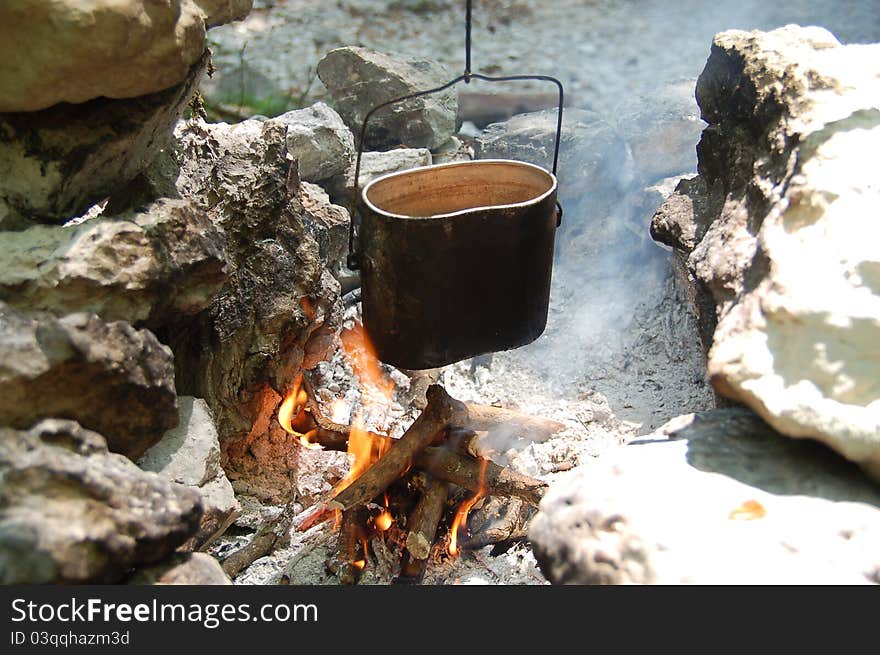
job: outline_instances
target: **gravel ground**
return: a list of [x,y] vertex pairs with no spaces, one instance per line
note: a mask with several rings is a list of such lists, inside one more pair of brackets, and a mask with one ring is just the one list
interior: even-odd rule
[[[876,0],[792,0],[782,3],[753,0],[725,3],[696,0],[476,0],[473,11],[472,69],[489,74],[549,74],[562,79],[571,104],[609,114],[628,96],[680,78],[695,78],[703,68],[714,33],[728,29],[770,29],[791,23],[827,26],[843,43],[880,41],[880,14]],[[288,94],[301,105],[325,96],[321,82],[314,79],[315,63],[330,49],[344,45],[361,45],[407,56],[429,56],[446,64],[457,75],[464,66],[464,0],[352,0],[335,2],[308,0],[256,0],[253,12],[246,20],[211,30],[209,37],[227,94],[234,94],[240,83],[240,62],[245,61],[249,81],[262,91]],[[473,83],[471,90],[496,92],[500,85]]]

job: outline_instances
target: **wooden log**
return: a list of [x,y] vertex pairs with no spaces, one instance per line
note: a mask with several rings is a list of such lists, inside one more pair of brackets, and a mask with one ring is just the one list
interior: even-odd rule
[[363,532],[363,527],[366,516],[362,508],[355,508],[343,512],[335,551],[326,562],[327,569],[335,575],[342,584],[356,584],[367,563],[367,558],[364,548],[366,538]]
[[467,424],[455,426],[473,431],[485,431],[490,433],[490,441],[492,433],[501,430],[517,439],[529,442],[544,442],[551,436],[565,428],[563,424],[547,419],[528,415],[512,410],[494,406],[470,403],[466,403],[468,414]]
[[510,498],[504,499],[495,497],[471,514],[468,523],[469,537],[460,541],[459,546],[464,549],[477,549],[490,545],[526,539],[530,520],[534,516],[536,509],[519,498]]
[[[515,439],[528,443],[545,441],[551,436],[565,428],[563,424],[544,418],[527,415],[510,409],[474,403],[463,403],[466,412],[459,415],[451,425],[458,429],[473,432],[479,431],[490,433],[485,439],[485,444],[473,443],[474,449],[482,447],[483,451],[494,446],[492,436],[501,432]],[[326,448],[336,450],[345,450],[344,444],[348,434],[349,426],[338,424],[325,417],[316,398],[315,390],[308,375],[304,375],[303,386],[307,393],[307,407],[315,422],[323,432],[316,440]],[[372,434],[377,438],[387,438],[382,435]]]
[[246,544],[226,557],[222,562],[221,566],[226,574],[231,578],[235,577],[257,559],[271,553],[277,548],[286,546],[289,542],[289,534],[294,516],[294,502],[291,498],[279,515],[262,523],[258,528],[253,538]]
[[[436,478],[450,482],[475,492],[480,491],[480,462],[443,447],[433,447],[426,449],[416,461],[415,466]],[[489,461],[486,466],[485,475],[485,493],[489,495],[512,496],[519,498],[535,506],[538,505],[547,487],[546,483]]]
[[463,403],[450,397],[440,385],[432,385],[427,392],[428,404],[422,413],[399,440],[394,440],[389,450],[357,479],[336,494],[327,504],[327,508],[347,510],[370,501],[381,493],[393,482],[404,474],[411,466],[416,456],[436,439],[437,435],[443,433],[449,425],[465,421],[467,417],[467,410]]
[[425,485],[425,489],[414,510],[409,521],[409,531],[406,538],[406,548],[414,559],[423,560],[427,558],[434,543],[437,528],[446,503],[448,492],[447,483],[428,477]]

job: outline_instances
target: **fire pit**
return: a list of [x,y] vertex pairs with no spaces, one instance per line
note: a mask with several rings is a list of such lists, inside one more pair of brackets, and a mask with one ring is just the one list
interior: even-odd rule
[[[347,473],[322,500],[295,516],[288,515],[289,525],[302,533],[326,523],[336,539],[326,566],[342,583],[355,583],[371,562],[384,558],[383,566],[395,573],[396,580],[420,581],[430,561],[459,556],[462,549],[525,539],[526,527],[546,488],[546,483],[490,460],[497,442],[492,436],[502,430],[507,446],[514,439],[524,443],[543,441],[565,427],[559,423],[487,405],[459,402],[435,384],[427,387],[425,409],[398,439],[366,429],[366,417],[386,412],[392,399],[393,381],[384,373],[363,327],[358,324],[342,333],[343,352],[362,388],[362,405],[349,423],[350,410],[344,400],[337,397],[325,410],[307,373],[296,376],[278,409],[276,420],[301,448],[346,451],[351,464]],[[484,511],[469,530],[468,517],[475,508]],[[227,571],[233,574],[241,562],[232,555]]]

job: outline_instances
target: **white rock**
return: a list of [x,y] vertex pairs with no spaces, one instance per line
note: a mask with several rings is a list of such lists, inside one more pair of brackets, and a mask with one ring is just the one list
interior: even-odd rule
[[177,427],[168,431],[161,441],[145,453],[138,463],[143,470],[155,472],[165,479],[194,488],[201,493],[204,509],[199,531],[187,545],[193,549],[205,547],[222,534],[236,518],[241,511],[230,483],[220,465],[220,448],[217,433],[210,410],[204,400],[191,397],[179,397],[180,421]]
[[354,151],[354,136],[336,112],[324,103],[319,102],[307,108],[288,112],[271,120],[287,124],[287,147],[290,154],[298,163],[298,171],[301,180],[317,183],[344,171],[350,166]]
[[[448,82],[453,76],[444,66],[431,59],[407,59],[362,47],[342,47],[330,51],[317,63],[317,74],[334,99],[334,104],[345,122],[359,136],[366,115],[373,109],[386,102],[415,93],[438,87]],[[455,87],[397,103],[376,112],[369,121],[365,139],[366,148],[377,149],[399,146],[437,148],[457,132],[458,97]]]
[[880,560],[876,545],[880,536],[880,490],[856,467],[819,445],[788,440],[772,431],[747,409],[729,409],[678,417],[650,435],[609,452],[550,486],[529,533],[543,572],[555,583],[594,584],[863,584],[878,581]]
[[112,98],[131,98],[156,92],[181,82],[205,50],[206,27],[221,24],[245,15],[250,11],[252,0],[153,0],[147,3],[130,0],[5,0],[0,6],[0,59],[6,63],[0,70],[0,112],[36,111],[61,102],[80,103],[101,96]]
[[[387,151],[368,151],[362,153],[361,166],[358,179],[359,188],[362,189],[370,181],[380,176],[391,173],[431,165],[433,161],[431,152],[425,148],[400,148]],[[344,173],[329,180],[326,188],[334,202],[345,207],[351,207],[354,179],[354,162]]]

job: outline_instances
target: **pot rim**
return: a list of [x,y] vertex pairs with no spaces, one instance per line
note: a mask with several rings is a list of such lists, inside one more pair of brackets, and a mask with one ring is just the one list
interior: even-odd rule
[[[387,217],[411,220],[430,220],[447,218],[463,215],[471,212],[492,209],[504,209],[524,207],[537,204],[544,200],[557,190],[558,181],[555,175],[543,167],[528,162],[506,159],[476,159],[478,160],[455,161],[442,164],[434,164],[385,174],[370,181],[361,189],[361,198],[364,203],[371,211]],[[415,216],[404,214],[397,214],[379,208],[368,199],[367,195],[371,187],[375,184],[390,178],[412,174],[416,172],[431,169],[476,165],[482,164],[499,164],[523,166],[537,170],[548,176],[552,182],[547,191],[531,199],[522,202],[507,204],[496,204],[473,207],[452,212],[427,216]]]

